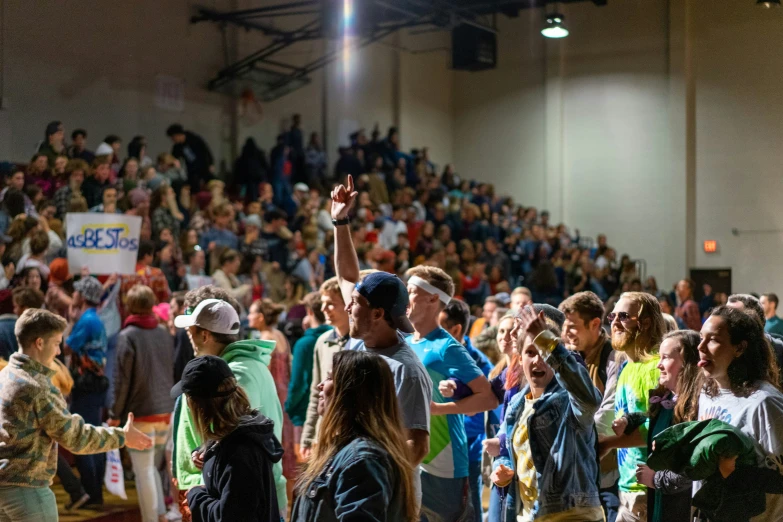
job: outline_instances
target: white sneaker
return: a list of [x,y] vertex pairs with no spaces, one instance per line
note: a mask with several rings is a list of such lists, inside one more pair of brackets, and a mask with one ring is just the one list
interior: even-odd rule
[[169,509],[165,516],[167,520],[171,522],[175,522],[181,520],[182,516],[176,504],[173,504]]

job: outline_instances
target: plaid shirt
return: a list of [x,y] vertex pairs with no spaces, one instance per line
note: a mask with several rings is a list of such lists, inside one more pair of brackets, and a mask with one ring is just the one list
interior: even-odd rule
[[168,208],[158,207],[152,214],[151,219],[152,233],[154,238],[159,238],[160,232],[165,228],[169,229],[175,239],[180,237],[180,223],[171,213]]
[[6,367],[0,373],[0,462],[4,464],[0,477],[0,486],[35,487],[49,487],[56,472],[57,464],[57,442],[74,454],[99,453],[122,447],[126,441],[123,429],[96,427],[85,423],[81,416],[69,413],[64,397],[50,379],[57,373],[21,353],[13,353]]
[[54,201],[56,208],[56,218],[63,220],[68,210],[73,192],[70,186],[66,185],[55,192],[54,197]]

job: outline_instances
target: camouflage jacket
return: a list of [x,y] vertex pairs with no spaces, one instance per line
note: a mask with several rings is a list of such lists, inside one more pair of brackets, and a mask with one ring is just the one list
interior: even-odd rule
[[87,454],[104,452],[121,447],[125,444],[125,434],[120,428],[102,428],[86,424],[80,416],[69,412],[63,396],[50,380],[57,373],[21,353],[13,353],[8,364],[0,373],[0,486],[46,487],[50,486],[57,467],[57,442],[74,454]]

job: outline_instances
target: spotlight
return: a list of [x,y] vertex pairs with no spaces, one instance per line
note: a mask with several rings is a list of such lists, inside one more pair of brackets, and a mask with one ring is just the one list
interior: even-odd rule
[[773,7],[777,8],[781,7],[781,0],[757,0],[756,5],[759,6],[766,8],[773,8]]
[[548,38],[563,38],[569,36],[569,31],[564,26],[564,15],[557,13],[552,13],[547,15],[546,22],[546,26],[541,31],[542,35]]

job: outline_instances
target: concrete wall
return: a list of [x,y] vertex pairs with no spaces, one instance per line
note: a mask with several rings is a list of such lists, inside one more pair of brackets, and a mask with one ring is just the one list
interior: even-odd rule
[[[171,148],[164,129],[175,120],[204,136],[218,158],[232,158],[232,115],[239,105],[228,97],[206,91],[206,83],[226,64],[220,31],[211,23],[191,25],[189,19],[199,4],[183,0],[161,2],[146,0],[125,3],[85,0],[78,2],[5,2],[5,29],[3,109],[0,113],[0,158],[27,162],[50,120],[63,120],[68,135],[77,126],[88,129],[88,145],[94,148],[107,134],[118,134],[127,143],[136,133],[147,136],[151,155]],[[377,121],[384,134],[391,124],[402,124],[403,146],[430,145],[434,160],[446,164],[452,153],[451,73],[445,53],[415,55],[399,50],[395,37],[352,52],[348,75],[341,59],[312,74],[309,85],[273,102],[262,105],[262,116],[238,118],[238,147],[250,135],[267,150],[295,112],[302,114],[304,131],[321,131],[325,128],[330,157],[336,159],[336,150],[356,124],[370,130]],[[183,112],[163,110],[155,105],[156,75],[166,75],[185,81],[185,102]],[[308,41],[294,45],[273,58],[302,66],[319,57],[324,48],[333,49],[339,42]],[[256,31],[228,30],[229,59],[243,58],[270,40]],[[259,6],[256,0],[214,0],[205,5],[220,11]],[[281,30],[302,23],[304,19],[288,18],[275,23]],[[403,77],[411,80],[402,87]]]
[[[418,36],[398,35],[353,53],[348,75],[341,60],[312,75],[312,84],[264,107],[260,120],[239,119],[237,139],[253,136],[266,150],[294,112],[302,113],[305,131],[325,129],[330,157],[354,127],[400,125],[403,148],[429,145],[433,159],[441,165],[452,161],[464,176],[492,182],[522,203],[550,209],[555,220],[579,227],[584,235],[606,232],[615,247],[645,261],[664,287],[686,274],[689,267],[732,267],[735,290],[783,292],[783,283],[776,273],[783,251],[778,200],[783,184],[779,147],[783,133],[783,99],[779,94],[783,73],[783,50],[778,42],[783,24],[783,10],[763,10],[750,1],[670,0],[622,0],[600,8],[589,2],[561,6],[572,35],[562,41],[546,41],[539,34],[544,12],[526,9],[516,20],[499,16],[499,64],[496,70],[474,73],[449,71],[448,34]],[[203,87],[225,63],[219,30],[211,24],[189,25],[194,4],[188,1],[122,3],[84,0],[77,2],[5,2],[3,107],[0,111],[0,158],[22,161],[29,159],[48,121],[60,118],[68,129],[87,127],[92,148],[108,133],[120,134],[126,142],[137,133],[148,136],[151,155],[171,147],[163,131],[176,120],[204,135],[220,159],[232,156],[232,117],[236,103]],[[163,110],[155,105],[156,75],[169,75],[185,82],[184,111]],[[293,45],[279,57],[302,65],[337,43],[316,41]],[[257,33],[236,31],[229,37],[233,58],[245,56],[269,40]],[[212,0],[211,8],[236,9],[258,4],[250,0]],[[705,255],[700,246],[706,238],[719,241],[719,253]]]
[[[780,95],[780,86],[783,81],[783,51],[779,39],[783,25],[783,13],[779,10],[745,9],[733,2],[715,3],[704,0],[693,0],[692,5],[695,34],[694,52],[696,89],[695,108],[696,120],[695,175],[696,255],[695,264],[701,267],[732,267],[735,290],[783,293],[783,283],[779,269],[783,254],[783,216],[780,203],[783,186],[781,147],[783,140],[783,100]],[[700,245],[707,239],[718,241],[719,253],[707,255]],[[741,231],[738,237],[730,232],[735,228]]]
[[[783,188],[779,147],[783,133],[783,99],[778,95],[783,73],[778,36],[783,28],[783,11],[757,8],[753,2],[628,0],[598,8],[588,2],[561,7],[572,35],[561,41],[545,41],[538,33],[544,13],[531,10],[515,20],[502,19],[499,66],[497,70],[476,74],[458,73],[455,77],[455,154],[457,169],[507,188],[522,203],[548,208],[555,219],[580,228],[583,234],[608,233],[611,245],[647,262],[649,271],[665,287],[687,274],[690,267],[732,267],[735,291],[783,291],[783,281],[775,274],[783,252],[778,196]],[[718,254],[704,254],[701,243],[709,238],[719,241]]]
[[675,184],[670,166],[667,7],[664,1],[612,2],[600,9],[588,2],[561,7],[572,35],[561,41],[544,40],[539,32],[543,18],[542,10],[528,10],[517,19],[502,19],[498,69],[475,74],[459,73],[456,82],[456,170],[482,174],[486,179],[509,189],[517,201],[550,210],[554,219],[579,228],[582,234],[593,236],[604,231],[619,250],[647,260],[649,272],[670,279],[684,270],[685,256],[663,248],[661,241],[650,242],[649,236],[663,230],[679,236],[680,245],[684,240],[684,232],[675,231],[674,222],[683,213],[672,202]]

